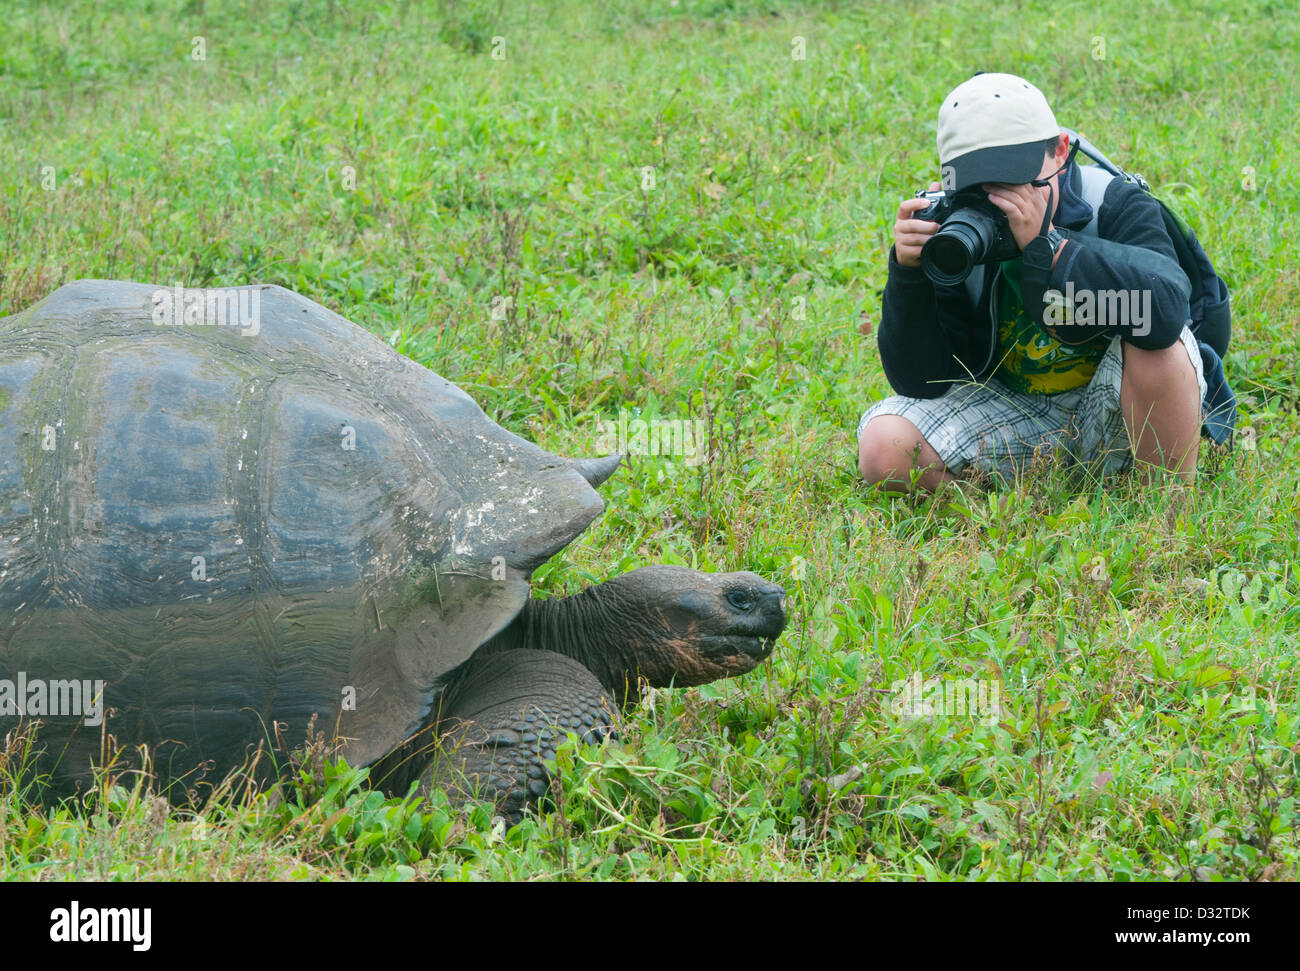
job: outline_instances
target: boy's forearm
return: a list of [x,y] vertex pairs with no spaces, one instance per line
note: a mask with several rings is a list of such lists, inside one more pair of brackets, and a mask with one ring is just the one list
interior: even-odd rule
[[[1081,337],[1091,333],[1117,334],[1137,347],[1159,349],[1176,343],[1187,320],[1190,285],[1176,260],[1150,249],[1104,239],[1076,236],[1065,246],[1052,272],[1051,285],[1075,316],[1091,311],[1094,319],[1089,326],[1077,328]],[[1101,319],[1108,310],[1111,317]]]
[[896,393],[911,397],[936,398],[947,390],[952,380],[953,354],[950,340],[940,324],[934,287],[919,267],[905,267],[898,264],[891,248],[889,259],[889,274],[882,300],[882,310],[878,341],[883,368],[891,386]]
[[1073,294],[1075,312],[1090,300],[1094,308],[1101,305],[1114,309],[1122,299],[1125,312],[1120,318],[1078,329],[1080,337],[1094,332],[1120,336],[1137,347],[1156,350],[1176,343],[1189,315],[1190,284],[1178,261],[1157,201],[1135,187],[1117,186],[1107,208],[1097,236],[1061,231],[1067,238],[1051,274],[1051,286],[1064,298]]

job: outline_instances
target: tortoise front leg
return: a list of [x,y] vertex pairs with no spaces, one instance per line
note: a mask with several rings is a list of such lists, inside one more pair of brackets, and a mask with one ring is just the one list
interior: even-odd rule
[[547,792],[551,780],[543,761],[555,758],[557,746],[570,730],[590,744],[614,734],[608,694],[584,665],[551,651],[519,649],[471,658],[448,686],[441,699],[438,750],[430,767],[421,775],[420,790],[423,795],[438,788],[454,798],[492,800],[511,825],[520,820],[526,807]]

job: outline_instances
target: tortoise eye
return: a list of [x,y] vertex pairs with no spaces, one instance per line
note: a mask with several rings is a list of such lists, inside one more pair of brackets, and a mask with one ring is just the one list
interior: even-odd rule
[[727,593],[727,600],[732,607],[740,611],[748,611],[752,606],[752,600],[747,592],[734,590]]

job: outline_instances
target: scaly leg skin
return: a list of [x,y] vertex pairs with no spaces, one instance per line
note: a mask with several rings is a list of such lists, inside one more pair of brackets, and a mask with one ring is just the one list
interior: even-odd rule
[[493,801],[510,826],[519,821],[527,807],[548,791],[550,778],[543,761],[555,758],[557,746],[570,730],[590,744],[614,735],[609,695],[590,672],[576,661],[549,651],[518,649],[470,659],[441,698],[439,753],[421,778],[420,792],[425,795],[437,788],[454,798]]

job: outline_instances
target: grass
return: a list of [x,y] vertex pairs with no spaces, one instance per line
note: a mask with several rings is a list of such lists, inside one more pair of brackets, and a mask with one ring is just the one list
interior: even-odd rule
[[[95,276],[201,287],[276,282],[333,308],[468,390],[499,423],[559,454],[592,454],[604,421],[624,415],[705,420],[710,460],[696,468],[658,456],[633,457],[605,488],[607,514],[535,576],[540,595],[559,595],[647,562],[757,571],[788,587],[793,618],[771,662],[742,680],[660,693],[627,722],[621,747],[562,749],[555,807],[503,833],[485,809],[385,799],[365,789],[363,771],[310,759],[283,792],[216,802],[200,814],[167,809],[137,777],[109,777],[84,804],[33,808],[15,783],[0,784],[0,874],[17,879],[501,879],[578,878],[1295,880],[1297,872],[1298,645],[1296,335],[1296,22],[1268,3],[1116,4],[1089,2],[818,4],[713,0],[630,0],[610,10],[579,3],[92,2],[9,4],[0,66],[0,316],[18,311],[70,280]],[[897,201],[933,180],[937,99],[977,68],[1023,74],[1045,90],[1057,114],[1178,206],[1233,289],[1235,333],[1226,364],[1249,447],[1203,455],[1194,490],[1081,480],[1050,464],[1007,486],[896,500],[860,485],[852,434],[863,408],[889,393],[873,338]],[[897,684],[912,676],[998,685],[1002,712],[994,725],[953,711],[912,719],[899,710]],[[13,737],[0,764],[12,776],[29,736]]]

